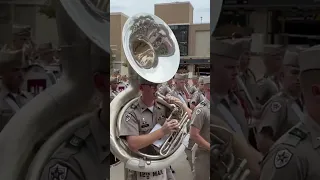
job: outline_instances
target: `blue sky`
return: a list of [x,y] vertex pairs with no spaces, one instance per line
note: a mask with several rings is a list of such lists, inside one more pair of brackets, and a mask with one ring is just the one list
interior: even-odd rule
[[[129,17],[135,14],[140,13],[149,13],[154,14],[154,4],[161,3],[180,2],[184,2],[187,0],[174,0],[176,1],[170,0],[111,0],[110,5],[110,11],[113,12],[121,12],[129,16]],[[210,21],[210,0],[189,0],[193,6],[194,8],[194,17],[193,19],[194,23],[201,23],[201,16],[202,18],[202,23],[209,23]]]

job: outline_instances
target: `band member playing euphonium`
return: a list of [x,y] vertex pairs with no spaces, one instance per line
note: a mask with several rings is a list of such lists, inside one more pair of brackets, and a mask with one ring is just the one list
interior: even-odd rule
[[191,97],[189,104],[190,102],[190,108],[193,109],[201,102],[204,100],[205,100],[204,90],[203,77],[199,77],[198,84],[198,88],[196,92],[192,94],[192,99]]
[[257,81],[258,85],[258,94],[259,92],[257,99],[260,104],[263,105],[274,95],[281,89],[281,82],[280,84],[282,66],[282,62],[285,51],[284,47],[265,47],[264,50],[263,60],[266,70],[266,72],[263,78]]
[[195,153],[194,168],[193,166],[194,172],[194,180],[209,180],[210,178],[210,121],[210,101],[209,103],[210,95],[210,76],[205,76],[207,77],[203,77],[204,90],[205,94],[205,98],[194,110],[192,116],[192,121],[190,131],[190,137],[198,146]]
[[192,85],[191,85],[188,83],[189,79],[188,79],[186,83],[188,91],[189,92],[191,96],[197,91],[198,85],[198,79],[199,77],[195,75],[191,75],[193,76],[190,78],[192,81]]
[[283,88],[280,92],[275,95],[268,101],[264,107],[263,112],[261,116],[260,122],[257,129],[258,133],[257,138],[258,149],[263,153],[267,153],[274,142],[279,139],[282,135],[299,122],[303,120],[303,107],[301,99],[300,100],[301,94],[299,76],[300,71],[299,67],[298,58],[298,53],[294,52],[286,51],[283,62],[284,66]]
[[184,104],[188,105],[188,99],[187,95],[188,96],[185,91],[185,80],[186,76],[183,74],[179,74],[177,73],[174,77],[175,86],[173,90],[169,93],[167,95],[173,96],[181,100]]
[[320,108],[319,104],[320,100],[320,63],[319,59],[320,55],[320,46],[318,45],[306,50],[300,53],[299,57],[301,89],[304,98],[305,106],[303,121],[298,123],[298,124],[284,134],[272,147],[261,164],[262,166],[262,170],[260,180],[316,180],[320,179],[319,162],[320,164],[320,143],[319,139],[320,135]]
[[[157,84],[148,81],[140,77],[139,82],[140,86],[141,96],[135,104],[125,111],[121,124],[120,137],[125,138],[127,142],[130,149],[135,152],[140,151],[147,154],[156,154],[157,151],[152,145],[154,142],[162,138],[166,135],[176,131],[178,127],[178,122],[176,119],[172,119],[166,120],[168,113],[168,109],[162,105],[156,102],[156,98],[155,94],[157,90]],[[168,168],[161,170],[157,172],[139,172],[129,173],[132,177],[132,175],[136,177],[136,180],[149,179],[169,180],[173,180],[174,178],[171,171],[169,167]],[[180,104],[188,111],[189,111],[187,106],[183,104],[180,100],[174,97],[168,97],[168,101],[173,101]],[[158,124],[162,125],[162,127],[156,131],[152,132],[150,131]]]

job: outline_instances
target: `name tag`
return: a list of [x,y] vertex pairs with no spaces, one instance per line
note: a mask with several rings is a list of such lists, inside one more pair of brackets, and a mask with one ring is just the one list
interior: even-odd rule
[[147,172],[139,172],[139,176],[142,177],[147,178],[160,176],[164,174],[163,171],[164,170],[158,170],[160,171],[152,172],[153,173]]

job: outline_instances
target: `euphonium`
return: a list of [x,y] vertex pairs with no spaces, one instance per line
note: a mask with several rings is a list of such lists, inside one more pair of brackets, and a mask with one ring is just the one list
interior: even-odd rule
[[128,19],[123,28],[122,38],[124,51],[130,65],[129,70],[130,86],[115,97],[110,106],[110,137],[111,151],[120,161],[124,163],[126,168],[140,172],[152,172],[169,167],[184,151],[185,146],[181,143],[187,133],[186,123],[188,120],[186,115],[181,108],[167,103],[163,100],[163,96],[158,97],[157,101],[172,110],[171,116],[181,116],[180,125],[180,131],[170,135],[166,142],[161,147],[159,155],[150,155],[139,152],[131,152],[125,141],[119,138],[120,125],[126,109],[138,100],[139,89],[138,86],[138,78],[139,76],[151,82],[158,83],[166,82],[174,76],[178,69],[180,60],[180,53],[177,41],[173,33],[166,23],[156,16],[149,14],[138,14]]
[[211,172],[211,177],[218,179],[225,180],[247,180],[250,173],[250,171],[247,167],[247,159],[237,158],[233,150],[233,136],[231,132],[227,129],[221,126],[210,124],[210,137],[211,143],[210,152],[211,152],[210,156],[211,166],[210,164]]

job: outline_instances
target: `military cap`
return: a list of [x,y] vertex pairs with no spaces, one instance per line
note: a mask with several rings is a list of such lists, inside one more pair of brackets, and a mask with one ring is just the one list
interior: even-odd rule
[[119,81],[117,77],[110,77],[110,83],[118,83]]
[[240,56],[243,54],[243,50],[244,44],[247,42],[242,39],[236,39],[232,40],[232,39],[221,40],[217,40],[213,38],[211,38],[211,43],[210,47],[211,51],[211,56],[217,56],[230,58],[232,59],[239,60]]
[[193,75],[192,74],[191,79],[199,79],[199,76],[195,75]]
[[202,84],[201,83],[203,84],[204,83],[203,76],[201,76],[200,78],[199,76],[198,83]]
[[266,56],[283,56],[285,52],[285,47],[282,45],[266,45],[264,46],[264,50],[263,54]]
[[179,80],[185,80],[185,75],[183,74],[176,73],[174,77],[174,79]]
[[23,54],[22,50],[17,50],[13,51],[9,49],[2,49],[0,52],[0,73],[2,73],[8,70],[15,68],[20,68],[23,66],[23,62],[22,60]]
[[18,36],[27,37],[31,37],[31,27],[27,25],[13,25],[13,35]]
[[287,50],[285,53],[283,60],[283,64],[284,66],[288,66],[299,67],[298,56],[299,54],[296,52],[294,52]]
[[210,84],[210,76],[204,76],[203,79],[203,84]]
[[140,85],[155,85],[158,83],[154,83],[147,80],[139,76],[138,81]]
[[300,71],[302,72],[310,70],[320,70],[320,63],[319,59],[320,55],[320,45],[318,45],[311,47],[306,50],[301,52],[298,59],[299,59]]

